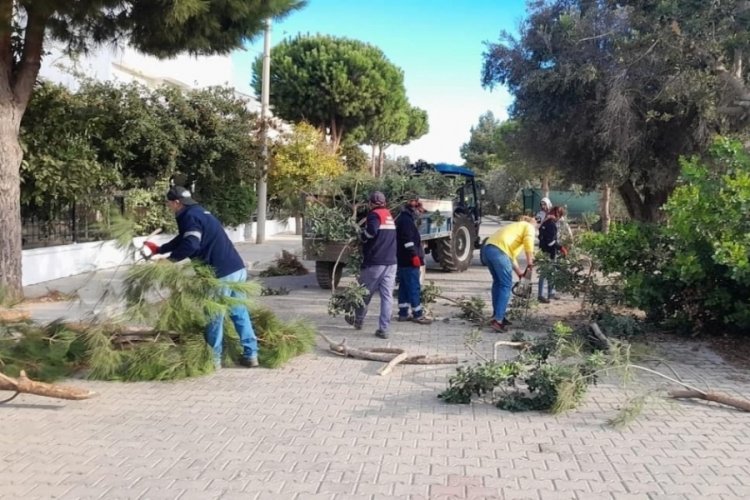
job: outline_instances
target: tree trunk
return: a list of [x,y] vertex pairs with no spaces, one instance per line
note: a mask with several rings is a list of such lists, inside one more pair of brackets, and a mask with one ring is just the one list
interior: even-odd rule
[[628,181],[617,187],[620,194],[631,218],[638,221],[645,222],[657,222],[661,220],[663,216],[661,208],[667,200],[672,189],[668,188],[664,188],[655,190],[646,190],[643,195],[638,192],[632,182]]
[[21,111],[15,106],[11,99],[0,97],[0,233],[2,237],[0,241],[0,290],[4,291],[8,299],[17,300],[22,298],[22,242],[20,204],[20,167],[23,155],[18,136],[19,132]]
[[384,174],[384,158],[385,156],[384,149],[383,145],[379,145],[378,148],[379,149],[378,156],[378,165],[379,177],[382,177]]
[[602,186],[601,199],[600,213],[602,225],[602,232],[606,234],[609,232],[610,225],[611,219],[610,211],[611,193],[611,185],[606,183]]
[[376,151],[376,146],[374,143],[371,147],[371,174],[375,177],[377,177],[377,169],[376,156],[377,158]]
[[550,178],[549,174],[545,173],[542,177],[541,182],[542,180],[542,187],[543,197],[549,198],[550,192]]
[[303,233],[303,223],[304,225],[303,217],[300,213],[295,216],[295,235],[302,235]]

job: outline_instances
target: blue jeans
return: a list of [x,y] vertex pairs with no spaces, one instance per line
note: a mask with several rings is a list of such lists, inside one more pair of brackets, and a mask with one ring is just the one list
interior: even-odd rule
[[387,332],[390,325],[393,301],[393,290],[395,282],[396,272],[396,265],[375,265],[360,269],[359,283],[366,287],[369,293],[365,298],[365,305],[355,311],[355,325],[361,325],[366,315],[372,297],[375,292],[379,292],[380,300],[379,331]]
[[[243,305],[236,305],[231,308],[229,313],[239,337],[243,350],[243,358],[256,358],[258,353],[258,343],[247,307]],[[223,344],[223,328],[224,316],[220,315],[211,319],[206,329],[205,336],[206,341],[213,350],[216,364],[220,367]],[[247,278],[247,272],[244,268],[219,279],[220,281],[232,283],[237,282],[245,282]],[[244,300],[244,294],[232,290],[224,286],[220,291],[222,295]]]
[[542,298],[544,295],[543,291],[544,289],[545,281],[547,284],[547,297],[548,299],[555,295],[554,283],[551,275],[544,275],[540,273],[539,277],[538,290],[538,298]]
[[409,314],[409,308],[411,307],[414,318],[420,318],[423,314],[423,308],[421,304],[420,289],[420,268],[416,267],[398,267],[397,272],[399,283],[398,297],[399,317],[406,318]]
[[503,252],[498,247],[488,244],[482,246],[483,258],[493,278],[492,289],[492,294],[493,316],[496,321],[501,322],[505,316],[508,303],[510,299],[513,278],[512,273],[513,269],[510,257]]

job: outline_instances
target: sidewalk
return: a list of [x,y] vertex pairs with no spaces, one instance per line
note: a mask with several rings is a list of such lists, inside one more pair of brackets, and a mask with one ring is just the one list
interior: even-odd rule
[[[115,314],[122,311],[122,305],[119,299],[123,282],[131,265],[124,265],[116,267],[54,280],[24,287],[24,294],[28,302],[22,306],[31,311],[33,321],[47,322],[59,319],[73,320],[86,318],[100,313]],[[267,238],[265,243],[261,244],[246,242],[236,244],[236,248],[251,270],[263,269],[273,262],[285,250],[295,253],[301,257],[301,236],[292,234],[277,234]],[[71,302],[36,302],[30,299],[43,297],[53,291],[76,296]]]
[[[605,424],[632,394],[607,379],[590,388],[582,407],[564,414],[502,411],[487,403],[449,405],[436,397],[456,371],[457,365],[400,365],[385,377],[377,374],[383,363],[341,357],[330,353],[322,339],[315,349],[277,369],[224,369],[207,376],[171,382],[130,383],[71,380],[65,382],[98,392],[98,397],[82,401],[63,401],[24,395],[0,406],[5,431],[0,434],[0,499],[49,499],[303,499],[353,500],[490,499],[577,500],[750,499],[750,428],[746,415],[717,405],[691,401],[676,402],[654,395],[641,416],[627,428],[617,430]],[[345,339],[354,348],[394,346],[415,354],[457,356],[461,363],[477,363],[476,352],[491,359],[495,341],[511,337],[476,328],[456,316],[457,308],[443,299],[433,305],[436,321],[427,326],[394,322],[389,342],[374,338],[378,304],[374,301],[362,331],[353,330],[342,318],[326,314],[330,291],[317,288],[313,271],[307,276],[268,278],[268,285],[284,280],[291,293],[257,298],[285,320],[305,319],[337,343]],[[739,396],[748,390],[750,372],[731,367],[701,344],[676,341],[649,345],[686,382]],[[477,295],[489,299],[491,278],[476,256],[473,264],[465,273],[444,273],[432,262],[426,276],[452,298]],[[273,260],[282,248],[299,249],[299,238],[288,234],[262,245],[242,244],[240,251],[256,269]],[[92,278],[78,277],[46,283],[46,289],[79,290],[84,305],[91,309],[104,287],[103,272]],[[535,312],[546,321],[564,304],[579,300],[566,297]],[[514,331],[536,332],[531,325],[516,324]],[[35,315],[52,306],[69,304],[35,304]],[[518,353],[508,347],[500,354],[508,360]],[[125,272],[107,273],[114,284]],[[465,346],[472,339],[472,352]]]

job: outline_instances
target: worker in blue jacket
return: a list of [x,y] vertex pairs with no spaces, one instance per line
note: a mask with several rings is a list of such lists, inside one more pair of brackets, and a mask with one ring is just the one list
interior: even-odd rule
[[[420,217],[424,211],[421,202],[417,199],[411,199],[405,205],[396,219],[397,256],[397,276],[399,281],[398,300],[398,306],[399,310],[398,321],[412,321],[419,324],[429,324],[433,321],[426,317],[421,302],[421,293],[420,276],[421,268],[424,264],[424,251],[419,230]],[[412,316],[408,316],[410,307],[412,312]]]
[[[183,187],[175,185],[170,188],[166,195],[168,208],[175,214],[179,234],[170,241],[160,246],[150,241],[145,241],[144,246],[154,254],[169,254],[169,260],[177,262],[187,258],[196,259],[213,268],[218,280],[229,283],[247,281],[247,271],[244,262],[226,233],[220,221],[192,198],[190,191]],[[258,343],[247,308],[243,305],[236,305],[230,309],[230,315],[240,339],[243,350],[243,356],[240,361],[241,365],[248,367],[258,367]],[[213,349],[216,367],[220,369],[223,341],[223,315],[210,318],[205,334],[206,341]],[[227,296],[244,299],[244,295],[224,287],[221,292]]]
[[390,212],[387,207],[385,195],[381,192],[375,190],[369,197],[370,210],[360,234],[360,240],[362,244],[362,260],[358,282],[369,291],[364,298],[364,305],[356,310],[353,315],[346,315],[345,320],[357,329],[361,329],[368,310],[369,304],[373,296],[377,291],[380,299],[380,313],[378,319],[378,327],[375,333],[377,337],[384,339],[389,338],[389,329],[392,311],[393,293],[397,269],[396,260],[396,234],[394,221]]

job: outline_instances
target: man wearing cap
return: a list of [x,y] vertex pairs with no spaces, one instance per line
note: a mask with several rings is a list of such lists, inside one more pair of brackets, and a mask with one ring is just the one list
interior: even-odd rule
[[397,268],[396,245],[396,228],[391,214],[386,205],[386,198],[382,192],[376,191],[369,196],[370,211],[367,215],[365,225],[360,234],[363,260],[361,266],[359,281],[369,292],[365,299],[365,305],[355,311],[354,317],[345,317],[356,329],[361,329],[372,296],[377,291],[380,297],[380,312],[377,329],[374,335],[384,339],[388,338],[393,302],[393,292]]
[[[167,206],[175,215],[179,233],[174,239],[160,246],[147,240],[143,245],[154,254],[163,254],[170,253],[169,260],[177,262],[187,258],[197,259],[212,267],[218,280],[226,282],[246,282],[247,274],[245,264],[224,230],[219,220],[195,201],[188,190],[181,186],[172,186],[167,193]],[[247,308],[242,305],[236,305],[230,309],[230,315],[240,339],[243,350],[243,356],[239,362],[245,367],[258,367],[258,343]],[[206,342],[213,348],[216,367],[220,369],[223,340],[223,316],[211,317],[205,333]],[[225,287],[221,293],[240,299],[245,297]]]

